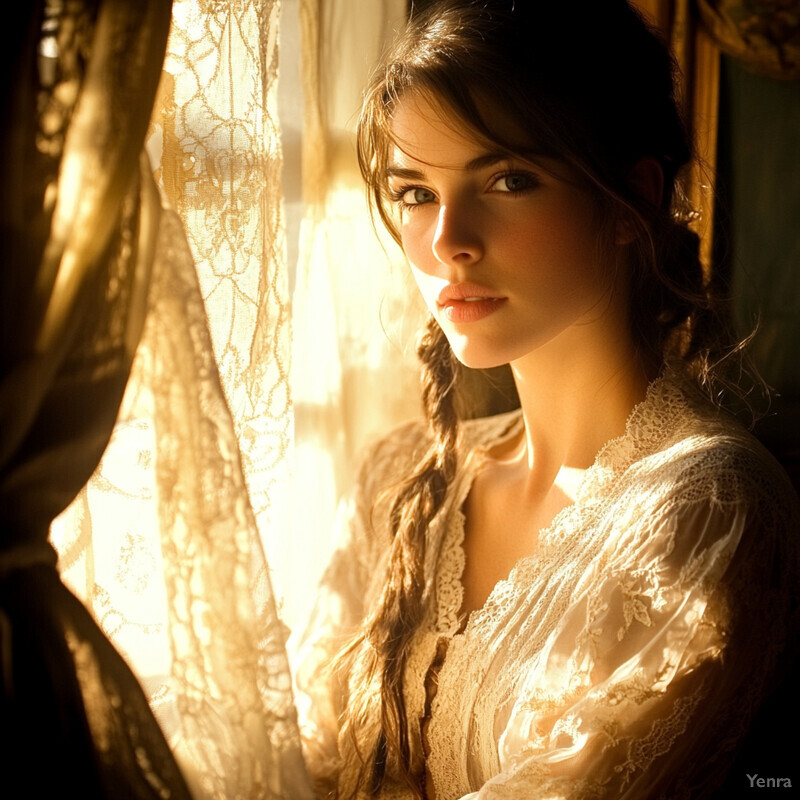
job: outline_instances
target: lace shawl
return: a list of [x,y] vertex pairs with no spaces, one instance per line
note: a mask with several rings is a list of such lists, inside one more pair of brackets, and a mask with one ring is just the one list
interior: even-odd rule
[[[506,580],[497,583],[483,607],[462,620],[463,506],[486,450],[523,424],[518,412],[464,424],[460,469],[442,513],[431,527],[426,570],[427,620],[415,637],[406,675],[405,696],[412,740],[422,752],[419,723],[426,722],[429,750],[423,766],[436,800],[522,798],[608,798],[625,799],[702,797],[720,781],[771,680],[778,658],[797,629],[796,589],[799,572],[797,500],[780,467],[747,432],[668,378],[653,382],[644,401],[633,410],[624,436],[607,443],[586,473],[576,498],[540,535],[538,552],[519,561]],[[395,430],[367,454],[355,490],[341,509],[342,540],[325,575],[305,642],[298,680],[306,755],[320,786],[338,787],[340,797],[352,796],[352,776],[339,774],[339,752],[353,743],[337,740],[337,717],[348,691],[325,670],[333,655],[359,624],[379,589],[390,544],[387,521],[388,501],[378,494],[407,470],[425,449],[427,434],[420,423]],[[383,798],[409,796],[396,784],[385,789]],[[433,700],[426,709],[426,680],[438,684]],[[372,742],[358,742],[368,755]]]

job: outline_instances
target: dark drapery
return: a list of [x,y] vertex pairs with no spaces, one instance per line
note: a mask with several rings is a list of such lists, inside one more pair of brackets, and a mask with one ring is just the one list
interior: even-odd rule
[[61,583],[47,538],[50,521],[68,505],[96,466],[110,436],[144,320],[149,273],[154,254],[160,204],[147,163],[140,154],[163,59],[171,11],[170,0],[67,0],[56,2],[41,1],[18,6],[4,21],[2,37],[2,163],[0,304],[0,729],[4,784],[29,797],[49,797],[66,790],[78,797],[189,797],[187,789],[137,681],[81,603]]

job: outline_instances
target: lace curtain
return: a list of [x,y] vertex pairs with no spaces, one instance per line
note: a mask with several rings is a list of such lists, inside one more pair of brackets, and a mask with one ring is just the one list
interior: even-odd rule
[[[391,253],[373,233],[355,163],[352,126],[368,71],[405,9],[399,0],[371,4],[368,14],[346,2],[309,2],[176,0],[160,85],[145,143],[164,202],[172,209],[163,211],[147,320],[116,427],[98,469],[51,530],[63,578],[89,606],[102,629],[131,663],[147,694],[195,797],[305,797],[307,790],[295,732],[295,719],[284,647],[289,628],[298,629],[313,600],[317,575],[327,561],[336,503],[348,480],[350,460],[369,436],[418,411],[414,352],[404,353],[417,325],[416,310],[406,307],[405,272],[391,267]],[[281,178],[282,152],[278,102],[280,14],[295,13],[303,36],[303,213],[298,244],[287,248]],[[287,263],[286,250],[300,253],[296,264]]]

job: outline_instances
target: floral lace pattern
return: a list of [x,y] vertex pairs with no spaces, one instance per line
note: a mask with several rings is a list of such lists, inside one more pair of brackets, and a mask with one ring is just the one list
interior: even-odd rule
[[[800,569],[797,544],[787,536],[797,528],[797,500],[779,468],[751,436],[669,376],[652,383],[645,401],[634,409],[623,436],[608,443],[585,474],[574,503],[563,510],[541,534],[539,551],[521,560],[463,627],[461,575],[465,564],[463,506],[485,451],[522,424],[518,412],[464,424],[461,467],[447,505],[431,527],[429,553],[434,553],[426,577],[430,600],[428,623],[414,640],[405,679],[408,720],[422,720],[428,782],[437,800],[461,798],[682,798],[691,786],[712,785],[714,778],[701,772],[707,762],[724,759],[746,727],[788,637],[797,627],[790,600]],[[369,452],[356,494],[364,517],[345,516],[346,537],[324,580],[317,616],[307,635],[306,654],[313,654],[299,674],[300,688],[314,699],[304,732],[332,729],[326,740],[335,749],[336,715],[325,717],[343,698],[329,694],[318,667],[360,620],[383,577],[379,561],[388,545],[384,503],[369,511],[380,487],[390,484],[425,443],[423,426],[408,426],[390,435]],[[360,572],[368,581],[357,588],[347,571],[371,547],[377,559]],[[394,786],[385,796],[404,795]],[[335,752],[325,763],[336,765]]]

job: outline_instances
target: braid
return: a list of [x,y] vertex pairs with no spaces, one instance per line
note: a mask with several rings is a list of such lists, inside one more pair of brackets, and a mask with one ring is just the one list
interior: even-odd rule
[[[348,704],[342,727],[357,746],[356,728],[369,725],[368,701],[378,690],[380,697],[380,718],[372,756],[370,792],[377,795],[384,783],[387,763],[396,764],[411,790],[420,798],[423,792],[413,776],[409,728],[403,693],[403,680],[412,636],[424,620],[425,554],[429,526],[443,506],[449,486],[455,476],[457,460],[458,418],[456,407],[456,382],[461,367],[440,327],[431,316],[420,340],[417,353],[422,363],[422,398],[433,436],[431,445],[411,476],[400,485],[390,510],[390,528],[393,538],[385,586],[361,632],[342,654],[355,657],[350,663],[350,676],[363,678],[352,687],[355,695]],[[360,785],[366,776],[363,755],[357,752],[359,762],[356,768]]]
[[672,355],[691,362],[697,354],[698,345],[696,333],[690,324],[690,320],[709,311],[711,305],[699,257],[699,237],[684,223],[662,211],[648,222],[639,219],[641,234],[638,240],[639,257],[634,259],[631,292],[631,317],[633,338],[645,352],[653,364],[660,365]]
[[[400,767],[412,789],[418,790],[410,773],[411,759],[407,720],[402,685],[410,642],[415,631],[423,620],[424,567],[427,533],[430,524],[444,503],[448,487],[455,475],[458,420],[455,408],[455,386],[458,364],[440,327],[431,316],[420,340],[417,353],[422,363],[422,393],[424,406],[434,437],[431,447],[414,473],[400,489],[391,508],[390,525],[394,539],[389,566],[389,580],[372,617],[368,620],[367,636],[382,662],[381,699],[381,736],[398,757]],[[373,773],[373,789],[377,790],[382,783],[385,760],[376,757]]]

